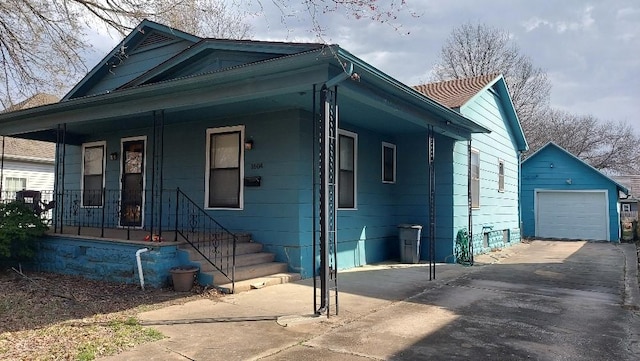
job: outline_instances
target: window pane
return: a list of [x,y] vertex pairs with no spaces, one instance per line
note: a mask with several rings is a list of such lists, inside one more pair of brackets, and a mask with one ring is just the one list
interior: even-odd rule
[[84,175],[83,201],[83,206],[102,206],[102,175]]
[[383,147],[384,166],[383,173],[383,181],[391,182],[395,181],[394,176],[394,159],[395,161],[394,152],[394,148],[390,147]]
[[479,194],[480,182],[479,178],[480,174],[479,153],[475,152],[471,152],[471,195],[472,207],[476,208],[479,207]]
[[25,178],[6,177],[6,183],[5,190],[9,192],[13,192],[25,189],[26,187],[26,178]]
[[210,171],[209,184],[209,207],[230,207],[235,208],[239,207],[239,194],[240,188],[239,169],[213,169]]
[[98,146],[96,147],[89,147],[85,148],[84,157],[84,175],[95,175],[103,173],[103,146]]
[[498,185],[499,191],[504,191],[504,164],[503,162],[499,162],[499,174]]
[[239,131],[234,133],[216,134],[211,134],[211,168],[226,168],[239,167],[240,155],[240,135]]
[[354,176],[354,172],[345,170],[340,170],[339,175],[339,191],[338,204],[339,208],[355,208]]
[[344,170],[354,170],[354,138],[346,136],[340,135],[339,138],[339,169]]

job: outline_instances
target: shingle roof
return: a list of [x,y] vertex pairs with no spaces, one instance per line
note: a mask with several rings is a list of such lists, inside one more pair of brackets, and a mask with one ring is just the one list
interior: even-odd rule
[[9,137],[0,137],[0,148],[1,150],[3,138],[4,140],[4,153],[6,157],[15,158],[26,158],[46,160],[53,160],[55,157],[55,143],[40,141],[17,138]]
[[7,107],[3,112],[15,111],[39,106],[46,105],[58,102],[59,98],[53,95],[44,93],[38,93],[33,96],[23,101],[11,106]]
[[497,78],[498,74],[489,74],[468,78],[451,80],[441,82],[424,84],[415,86],[413,88],[445,106],[452,108],[459,108],[482,90],[487,85]]
[[[55,143],[9,137],[0,137],[0,152],[4,140],[4,153],[5,157],[11,158],[52,161],[55,159]],[[39,93],[21,102],[7,108],[3,112],[15,111],[45,105],[55,103],[59,101],[59,97],[44,93]]]

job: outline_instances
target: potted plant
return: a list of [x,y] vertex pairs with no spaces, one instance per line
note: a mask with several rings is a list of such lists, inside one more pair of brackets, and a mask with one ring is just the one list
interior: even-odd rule
[[190,291],[193,285],[200,268],[196,267],[197,266],[188,265],[186,266],[180,266],[174,267],[169,270],[171,274],[172,278],[173,287],[175,291],[180,292],[186,292]]

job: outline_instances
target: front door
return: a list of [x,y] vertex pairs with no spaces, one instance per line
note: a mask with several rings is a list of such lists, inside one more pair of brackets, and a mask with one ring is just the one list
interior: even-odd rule
[[128,138],[122,140],[122,144],[121,185],[121,203],[120,226],[127,227],[140,227],[143,225],[144,205],[144,179],[145,157],[145,138]]

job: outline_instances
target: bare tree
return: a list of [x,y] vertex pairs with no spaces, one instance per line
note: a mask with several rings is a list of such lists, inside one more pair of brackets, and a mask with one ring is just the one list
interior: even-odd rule
[[555,109],[550,111],[544,118],[538,120],[535,126],[526,130],[527,138],[531,149],[529,153],[540,148],[551,141],[598,169],[611,174],[620,173],[636,173],[640,171],[640,150],[637,146],[640,142],[640,137],[634,133],[633,127],[624,122],[602,122],[590,115],[581,116]]
[[35,0],[3,0],[0,4],[0,101],[4,108],[14,104],[16,100],[41,92],[57,94],[86,72],[83,57],[91,46],[84,32],[88,29],[102,26],[121,34],[131,31],[135,25],[145,18],[158,21],[200,35],[212,37],[243,38],[250,34],[250,26],[244,22],[240,11],[232,10],[221,0],[184,0],[180,1],[164,0],[60,0],[53,1]]
[[72,84],[87,71],[82,58],[91,46],[84,31],[101,27],[124,35],[145,17],[200,36],[227,38],[246,38],[250,33],[250,27],[245,21],[246,5],[256,5],[261,8],[268,3],[280,8],[283,19],[300,15],[288,10],[302,7],[306,13],[301,15],[308,18],[310,29],[320,35],[322,30],[319,19],[336,11],[359,19],[365,19],[385,23],[395,20],[399,11],[405,8],[405,0],[390,0],[383,4],[375,0],[305,0],[301,2],[293,0],[2,0],[0,4],[0,104],[5,108],[15,103],[17,99],[24,98],[40,92],[57,94]]
[[519,117],[524,126],[538,118],[548,109],[550,86],[546,73],[541,69],[534,66],[529,58],[521,53],[519,47],[512,41],[509,32],[481,24],[464,24],[459,27],[454,28],[441,51],[440,58],[433,70],[433,80],[439,81],[464,78],[497,73],[501,73],[505,77],[514,106]]

